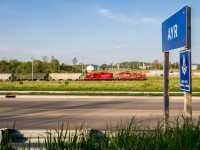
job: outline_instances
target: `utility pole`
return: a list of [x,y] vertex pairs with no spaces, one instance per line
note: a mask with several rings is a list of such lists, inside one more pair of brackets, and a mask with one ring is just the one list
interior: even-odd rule
[[140,61],[138,61],[138,70],[140,67]]
[[33,63],[34,59],[32,55],[31,60],[32,58],[32,82],[33,80]]
[[82,64],[82,75],[83,73],[83,62]]

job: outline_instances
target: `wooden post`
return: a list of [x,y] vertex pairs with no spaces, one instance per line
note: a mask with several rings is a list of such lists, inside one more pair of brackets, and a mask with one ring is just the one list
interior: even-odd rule
[[165,123],[168,123],[169,115],[169,52],[164,52],[164,115]]

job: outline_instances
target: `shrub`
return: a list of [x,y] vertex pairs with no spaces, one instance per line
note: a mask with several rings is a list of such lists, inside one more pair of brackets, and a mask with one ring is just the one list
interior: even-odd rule
[[23,82],[21,81],[18,83],[21,85],[23,85]]

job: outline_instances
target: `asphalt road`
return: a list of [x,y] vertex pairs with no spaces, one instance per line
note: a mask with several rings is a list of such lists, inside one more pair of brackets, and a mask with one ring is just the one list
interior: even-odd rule
[[[62,122],[70,124],[70,129],[77,127],[84,123],[84,126],[90,128],[105,129],[109,126],[115,127],[118,123],[118,125],[122,122],[126,123],[135,116],[138,123],[143,123],[152,124],[163,118],[163,97],[94,97],[58,96],[18,96],[15,98],[5,98],[5,96],[0,96],[0,128],[4,128],[7,127],[12,128],[15,121],[16,123],[14,128],[19,130],[26,129],[44,129],[57,128],[59,123],[62,124]],[[182,113],[184,108],[183,97],[170,97],[170,114],[171,118],[174,118]],[[193,119],[197,118],[200,114],[200,97],[193,97]]]

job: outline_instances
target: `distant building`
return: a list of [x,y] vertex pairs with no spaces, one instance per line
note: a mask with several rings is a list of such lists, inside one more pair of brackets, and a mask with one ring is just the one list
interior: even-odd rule
[[197,70],[198,69],[198,65],[196,64],[192,64],[191,68],[192,67],[191,69],[193,70]]
[[163,76],[163,70],[150,70],[150,72],[145,75],[149,76]]
[[98,70],[100,68],[96,65],[90,65],[86,67],[87,72],[92,72],[94,70]]
[[150,65],[145,65],[145,64],[144,62],[142,66],[139,66],[139,69],[144,69],[142,70],[146,69],[150,69]]
[[89,73],[93,71],[94,69],[95,68],[91,65],[90,65],[86,67],[87,72]]
[[92,63],[92,65],[94,68],[94,70],[99,70],[99,66],[97,65],[93,65]]

